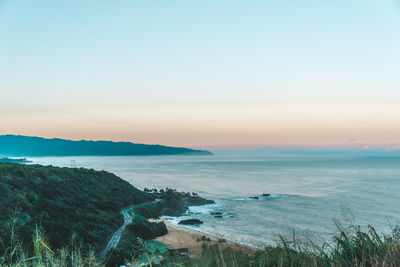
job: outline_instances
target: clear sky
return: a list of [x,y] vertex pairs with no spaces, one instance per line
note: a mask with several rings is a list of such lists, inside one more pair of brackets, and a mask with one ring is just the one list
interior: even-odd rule
[[343,144],[355,142],[366,143],[400,143],[400,0],[329,0],[237,1],[233,0],[171,1],[134,0],[92,1],[72,0],[64,1],[0,0],[0,135],[5,133],[76,139],[95,139],[201,147],[254,145]]

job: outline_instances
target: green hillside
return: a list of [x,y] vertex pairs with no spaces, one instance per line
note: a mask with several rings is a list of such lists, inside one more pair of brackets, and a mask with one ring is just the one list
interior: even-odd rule
[[60,248],[67,242],[74,232],[84,242],[96,247],[103,246],[112,233],[124,222],[120,212],[121,208],[134,204],[153,200],[154,196],[137,189],[127,182],[111,173],[80,168],[62,168],[47,166],[6,163],[0,163],[0,229],[1,227],[0,238],[4,244],[0,248],[0,255],[3,247],[7,247],[10,231],[5,230],[13,226],[20,240],[27,244],[31,244],[33,231],[37,225],[45,230],[52,248]]

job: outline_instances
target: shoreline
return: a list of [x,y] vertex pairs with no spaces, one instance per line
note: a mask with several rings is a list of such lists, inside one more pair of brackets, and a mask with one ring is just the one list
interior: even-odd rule
[[[215,245],[215,244],[223,246],[235,247],[236,248],[250,254],[257,250],[258,248],[243,244],[233,241],[224,239],[212,234],[207,233],[191,228],[185,226],[177,225],[169,221],[162,217],[159,221],[164,222],[167,227],[168,232],[166,235],[158,237],[154,240],[165,244],[175,249],[186,248],[188,249],[189,255],[195,256],[200,254],[203,244],[211,245]],[[221,242],[221,240],[225,240],[225,242]]]

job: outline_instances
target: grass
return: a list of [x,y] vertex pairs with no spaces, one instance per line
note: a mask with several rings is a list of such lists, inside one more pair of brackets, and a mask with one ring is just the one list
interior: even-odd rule
[[391,235],[383,236],[378,235],[373,227],[369,226],[367,230],[363,231],[359,226],[352,226],[345,229],[337,225],[338,232],[333,237],[333,243],[325,243],[319,246],[315,245],[310,239],[308,242],[300,241],[295,237],[290,240],[282,238],[280,242],[277,246],[267,246],[251,255],[231,246],[224,246],[218,245],[204,246],[200,257],[192,259],[184,259],[176,258],[169,261],[165,266],[194,266],[198,267],[215,266],[238,266],[242,267],[269,266],[324,266],[328,267],[337,266],[351,266],[372,267],[385,266],[390,267],[400,266],[400,232],[398,227],[394,228]]
[[[316,245],[311,240],[307,242],[301,241],[293,235],[292,239],[282,238],[277,246],[267,246],[250,254],[233,245],[224,244],[208,245],[204,243],[201,255],[193,258],[187,258],[169,254],[165,252],[162,261],[150,263],[156,258],[160,250],[149,249],[153,244],[143,244],[144,258],[149,262],[148,266],[187,267],[200,267],[219,266],[223,267],[290,266],[343,267],[348,266],[373,267],[391,267],[400,266],[400,227],[394,227],[390,235],[379,235],[371,225],[365,230],[358,226],[353,226],[346,228],[337,225],[337,231],[333,236],[333,242]],[[0,256],[0,266],[14,267],[25,266],[29,267],[66,266],[108,266],[106,262],[97,260],[93,251],[72,239],[67,247],[54,251],[48,246],[43,234],[37,229],[33,237],[33,249],[31,254],[14,239],[11,243],[12,247],[7,248],[5,254]],[[128,262],[134,263],[134,259]]]
[[94,267],[101,266],[105,264],[97,260],[94,251],[84,246],[73,237],[69,240],[69,245],[64,248],[60,249],[55,252],[48,246],[43,234],[40,230],[36,229],[32,239],[33,246],[33,250],[23,246],[18,240],[12,240],[12,246],[6,249],[4,255],[0,255],[0,267],[31,267],[70,266],[79,267],[90,266]]

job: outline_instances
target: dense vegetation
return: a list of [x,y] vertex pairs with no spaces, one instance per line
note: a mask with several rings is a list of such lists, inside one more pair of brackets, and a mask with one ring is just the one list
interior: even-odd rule
[[[117,266],[124,263],[124,259],[131,259],[137,257],[143,245],[141,240],[149,240],[167,233],[167,229],[164,223],[149,222],[146,218],[155,218],[165,214],[181,214],[191,205],[200,205],[214,202],[202,198],[193,193],[182,193],[172,189],[140,191],[122,179],[108,172],[81,168],[62,168],[50,166],[30,165],[11,163],[0,163],[0,265],[13,262],[31,253],[38,253],[37,248],[46,248],[43,253],[62,253],[67,249],[72,249],[75,259],[80,258],[85,262],[92,262],[97,260],[92,255],[98,255],[100,249],[104,248],[111,236],[123,223],[121,209],[130,206],[134,207],[133,220],[132,224],[128,225],[119,246],[108,253],[106,259],[108,266]],[[51,262],[59,262],[60,259],[51,258]],[[79,248],[77,253],[77,243]]]
[[54,139],[49,139],[37,137],[33,137],[12,135],[0,135],[0,155],[5,156],[14,156],[18,157],[23,156],[27,157],[42,156],[84,156],[92,155],[105,156],[128,155],[163,155],[186,154],[192,154],[211,155],[209,151],[186,149],[188,148],[171,147],[159,145],[150,145],[125,142],[97,141],[87,141],[83,140],[79,141],[74,141],[56,138]]
[[154,202],[149,205],[138,206],[134,208],[135,213],[139,214],[146,218],[157,218],[163,215],[172,216],[178,216],[186,212],[189,206],[197,206],[216,203],[212,200],[206,199],[199,196],[195,193],[183,192],[179,192],[174,189],[170,188],[163,189],[159,190],[155,189],[149,189],[145,188],[144,192],[150,193],[158,199],[163,200]]
[[9,231],[3,230],[12,227],[13,231],[21,242],[25,244],[31,244],[32,234],[37,226],[45,230],[49,241],[52,248],[57,249],[63,246],[73,233],[77,235],[84,242],[96,247],[103,246],[112,233],[124,222],[120,212],[121,208],[137,203],[141,203],[154,200],[154,195],[142,192],[120,178],[110,173],[103,171],[98,171],[80,168],[62,168],[47,166],[6,163],[0,163],[0,229],[0,254],[4,253],[4,249],[9,246],[10,240]]
[[108,266],[120,266],[124,264],[126,260],[136,260],[143,254],[143,250],[145,242],[157,237],[167,234],[167,229],[165,224],[160,222],[150,222],[145,218],[139,215],[135,215],[134,218],[133,223],[127,226],[126,230],[122,239],[118,246],[110,251],[107,255],[106,259],[104,260]]
[[333,242],[318,246],[310,241],[305,242],[295,238],[288,240],[283,238],[277,246],[270,246],[254,251],[245,250],[241,247],[224,243],[211,245],[207,242],[203,243],[203,248],[200,255],[188,258],[166,251],[150,251],[147,247],[148,242],[138,239],[132,230],[127,233],[119,248],[114,250],[113,254],[103,261],[97,260],[92,252],[83,250],[82,247],[72,242],[63,249],[53,253],[39,241],[43,240],[40,235],[35,236],[33,243],[36,249],[30,254],[17,245],[8,250],[15,255],[13,262],[9,265],[4,265],[4,259],[7,255],[0,255],[0,266],[8,266],[12,267],[27,266],[41,267],[46,266],[119,266],[122,262],[129,263],[138,263],[138,252],[146,256],[148,266],[173,267],[207,267],[214,266],[229,267],[233,266],[240,267],[260,267],[264,266],[295,267],[299,266],[308,267],[350,267],[354,266],[367,267],[393,267],[400,266],[400,234],[398,228],[394,229],[392,234],[387,236],[381,236],[376,233],[373,227],[369,227],[367,231],[363,231],[357,226],[344,229],[339,227],[338,232],[333,235]]

